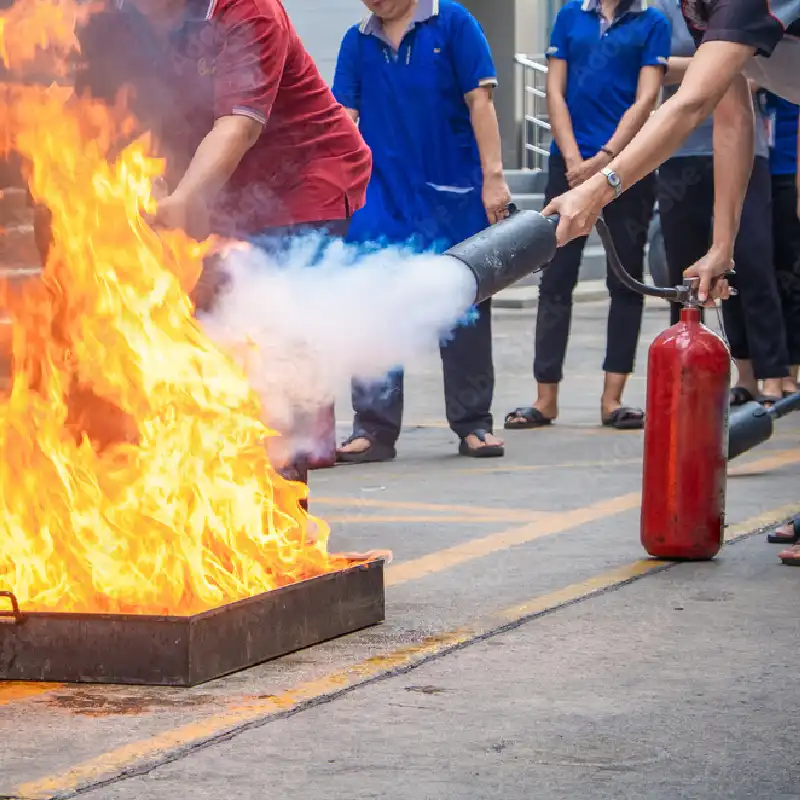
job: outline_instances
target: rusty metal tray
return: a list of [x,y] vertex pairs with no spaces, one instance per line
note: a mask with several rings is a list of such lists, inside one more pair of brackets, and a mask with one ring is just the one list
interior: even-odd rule
[[379,623],[385,620],[384,561],[374,560],[190,616],[161,616],[117,614],[83,614],[48,612],[23,612],[11,592],[0,592],[0,603],[10,610],[0,610],[0,680],[129,684],[191,687],[298,650]]

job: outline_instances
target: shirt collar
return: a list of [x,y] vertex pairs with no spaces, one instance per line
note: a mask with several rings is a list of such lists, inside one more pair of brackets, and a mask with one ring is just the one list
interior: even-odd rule
[[[620,0],[615,17],[619,19],[627,13],[641,13],[647,10],[648,6],[648,0]],[[601,9],[601,0],[583,0],[582,6],[582,10],[586,12],[600,13]]]
[[[413,28],[414,26],[438,15],[439,11],[439,0],[418,0],[416,9],[409,28]],[[362,21],[359,29],[362,34],[380,36],[382,33],[382,23],[380,18],[372,12],[367,18]]]

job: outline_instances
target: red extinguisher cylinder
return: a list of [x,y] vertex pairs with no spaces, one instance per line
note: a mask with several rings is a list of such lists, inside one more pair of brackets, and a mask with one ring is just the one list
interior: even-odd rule
[[666,560],[709,560],[718,553],[723,543],[726,477],[729,399],[731,372],[729,351],[722,338],[701,323],[700,309],[684,306],[679,322],[656,338],[649,351],[641,520],[641,542],[650,556]]

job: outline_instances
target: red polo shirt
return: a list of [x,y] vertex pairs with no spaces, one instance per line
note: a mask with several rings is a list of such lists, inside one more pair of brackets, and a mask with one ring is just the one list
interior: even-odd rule
[[217,0],[211,4],[207,18],[214,28],[213,88],[215,117],[242,114],[264,123],[263,134],[241,162],[221,196],[215,212],[215,228],[221,233],[247,235],[275,226],[342,219],[363,206],[371,169],[371,154],[353,121],[336,101],[301,42],[280,0]]

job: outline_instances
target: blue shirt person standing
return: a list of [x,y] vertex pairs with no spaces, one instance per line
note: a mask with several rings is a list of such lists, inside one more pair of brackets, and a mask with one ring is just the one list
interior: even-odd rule
[[797,371],[800,364],[800,219],[798,215],[798,122],[800,115],[800,107],[772,94],[767,92],[767,108],[770,119],[770,163],[772,178],[772,228],[774,244],[774,259],[786,331],[789,364],[793,373],[787,389],[796,388]]
[[[373,154],[373,170],[365,206],[353,216],[348,238],[351,242],[413,245],[422,250],[443,251],[506,216],[510,197],[502,169],[500,134],[491,94],[498,83],[489,45],[477,21],[454,0],[364,0],[370,16],[347,31],[339,52],[333,88],[336,99],[351,113]],[[504,455],[503,442],[492,435],[491,407],[494,385],[491,335],[490,300],[477,307],[475,322],[460,327],[442,351],[447,422],[459,438],[461,455],[481,457]],[[403,410],[403,374],[397,370],[378,386],[353,381],[354,433],[336,451],[339,462],[362,463],[394,459]]]
[[[755,153],[750,180],[741,215],[740,229],[735,244],[735,285],[739,293],[722,304],[725,329],[738,374],[729,399],[734,406],[760,398],[767,402],[779,397],[789,373],[784,329],[774,262],[771,217],[771,196],[767,120],[761,101],[762,93],[755,93]],[[715,186],[713,144],[715,120],[710,116],[690,134],[680,149],[661,165],[658,171],[658,201],[670,282],[673,286],[682,281],[683,273],[706,254],[713,232]],[[652,4],[670,18],[672,29],[671,54],[666,78],[665,97],[667,101],[677,93],[697,47],[682,13],[681,0],[653,0]],[[671,323],[677,322],[680,310],[674,303],[671,308]]]
[[[604,169],[635,135],[656,106],[669,54],[670,34],[668,19],[641,0],[570,0],[557,15],[548,52],[547,101],[553,136],[545,204]],[[505,428],[518,429],[548,426],[558,415],[558,389],[562,378],[571,320],[572,294],[577,281],[586,237],[580,237],[559,250],[541,279],[535,338],[534,376],[538,385],[538,397],[532,407],[521,407],[507,415]],[[644,415],[642,409],[625,407],[621,401],[627,378],[633,372],[642,316],[643,298],[623,286],[608,269],[607,284],[611,299],[608,320],[604,387],[600,403],[602,424],[617,428],[642,428]],[[633,277],[642,278],[648,226],[654,207],[654,185],[652,175],[619,196],[605,211],[605,218],[624,266]]]

